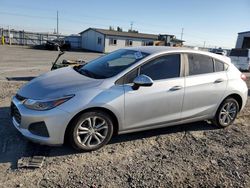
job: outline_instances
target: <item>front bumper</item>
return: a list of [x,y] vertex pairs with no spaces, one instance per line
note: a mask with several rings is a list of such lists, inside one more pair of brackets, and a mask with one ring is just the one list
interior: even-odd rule
[[[15,113],[19,113],[19,115],[11,115],[13,125],[17,128],[17,130],[21,132],[25,137],[32,141],[40,144],[51,145],[60,145],[64,143],[64,136],[66,129],[67,126],[71,118],[70,113],[64,111],[58,108],[56,108],[46,111],[39,111],[31,110],[27,108],[23,105],[23,102],[19,100],[15,97],[13,97],[12,100],[12,104],[16,109],[15,108]],[[43,122],[45,125],[48,132],[48,136],[39,136],[39,134],[34,134],[34,132],[31,132],[29,128],[31,124],[36,124],[40,122]],[[19,120],[19,116],[20,114],[20,118]]]

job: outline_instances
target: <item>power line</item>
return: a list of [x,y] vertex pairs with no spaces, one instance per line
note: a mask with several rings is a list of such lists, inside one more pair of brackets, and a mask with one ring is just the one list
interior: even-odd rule
[[[21,16],[31,18],[48,19],[55,19],[55,17],[38,16],[22,14],[7,12],[0,12],[0,14],[4,14],[16,16]],[[179,33],[173,31],[172,28],[168,28],[164,27],[167,25],[162,24],[158,25],[158,24],[147,23],[138,21],[137,24],[141,25],[142,28],[144,24],[145,25],[149,26],[165,28],[165,30],[169,30],[169,33],[172,30],[171,34],[172,33]],[[120,23],[118,24],[119,26],[122,21],[124,23],[123,28],[126,25],[127,21],[125,20],[112,19],[103,17],[90,16],[85,14],[84,15],[80,15],[82,16],[91,18],[95,18],[103,20],[106,20],[118,22]],[[216,35],[222,38],[233,38],[230,36],[220,35]],[[202,35],[211,35],[211,33],[199,32],[198,33],[202,33]],[[76,22],[76,19],[72,20],[66,19],[68,18],[63,18],[63,20],[69,20],[71,22]],[[103,24],[96,24],[94,25],[107,26],[107,28],[110,24],[105,25]],[[194,36],[197,38],[198,38],[197,35],[192,35],[185,33],[185,35]],[[88,23],[92,24],[90,22],[86,22],[78,21],[78,23]],[[205,39],[203,36],[203,40]],[[184,29],[183,27],[182,29]],[[195,32],[197,33],[197,31]],[[199,38],[201,38],[200,36]]]
[[206,45],[206,41],[204,41],[203,47],[204,49]]
[[[15,16],[21,17],[19,16],[30,18],[44,19],[55,20],[55,17],[41,16],[30,15],[24,14],[14,13],[8,12],[4,12],[0,11],[0,14],[3,14]],[[98,27],[106,27],[108,28],[110,24],[103,24],[90,22],[80,21],[70,19],[66,18],[61,19],[63,20],[59,20],[62,22],[66,22],[82,24],[95,25]],[[201,43],[202,44],[204,40],[207,40],[207,38],[199,36],[186,33],[185,34],[185,35],[193,37],[196,39],[200,39],[199,43]],[[146,23],[139,27],[141,29],[136,28],[138,30],[140,30],[145,27],[143,27],[143,25],[152,26],[157,26],[157,24],[150,24]],[[159,33],[159,30],[157,30],[147,29],[149,28],[143,30],[146,31],[156,33],[160,34]],[[183,39],[184,32],[184,28],[182,28],[181,35],[181,39]],[[57,14],[56,20],[57,18],[57,27],[59,27],[58,25],[59,19]],[[133,27],[133,23],[135,22],[131,22],[130,27],[130,28],[135,29]],[[119,24],[119,26],[126,27],[127,24]],[[232,40],[232,37],[226,36],[222,36],[225,38],[231,38]],[[161,25],[161,28],[164,28],[165,31],[164,25]],[[99,18],[100,19],[107,20],[106,18]],[[59,33],[59,28],[57,28],[57,33]],[[172,32],[176,35],[178,33],[176,32]],[[115,19],[107,19],[111,21]],[[62,29],[65,30],[69,30],[67,29]],[[92,16],[87,16],[90,17]],[[138,22],[141,23],[143,22]],[[205,34],[207,33],[202,33]],[[87,17],[86,15],[85,17]],[[97,18],[99,17],[95,17]],[[158,26],[160,26],[159,24]],[[72,29],[71,31],[73,31]]]
[[55,17],[38,16],[30,15],[16,13],[4,12],[1,11],[0,14],[10,15],[14,16],[18,16],[19,18],[19,16],[31,18],[48,19],[55,19]]
[[57,38],[59,38],[59,24],[58,11],[57,12]]

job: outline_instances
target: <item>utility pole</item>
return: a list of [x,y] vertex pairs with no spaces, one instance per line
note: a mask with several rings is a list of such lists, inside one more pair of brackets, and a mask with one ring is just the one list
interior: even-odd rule
[[57,12],[57,39],[59,39],[59,30],[58,27],[59,29],[59,24],[58,11]]
[[184,28],[182,28],[181,35],[181,40],[183,40]]
[[8,37],[9,45],[11,45],[11,41],[10,30],[10,26],[8,26]]
[[133,26],[133,21],[131,21],[130,25],[130,29],[132,32]]

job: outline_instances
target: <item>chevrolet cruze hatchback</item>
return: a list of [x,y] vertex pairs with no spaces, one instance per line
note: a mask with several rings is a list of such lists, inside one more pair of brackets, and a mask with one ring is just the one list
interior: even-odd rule
[[101,57],[81,66],[62,68],[42,75],[23,86],[13,98],[11,105],[11,113],[13,124],[24,136],[33,141],[42,144],[54,145],[63,144],[66,139],[77,149],[88,151],[95,150],[107,144],[113,135],[145,130],[204,120],[210,120],[218,126],[226,127],[233,123],[239,111],[245,106],[248,94],[248,89],[245,82],[246,78],[231,62],[229,58],[211,53],[181,48],[157,47],[137,47],[121,49]]

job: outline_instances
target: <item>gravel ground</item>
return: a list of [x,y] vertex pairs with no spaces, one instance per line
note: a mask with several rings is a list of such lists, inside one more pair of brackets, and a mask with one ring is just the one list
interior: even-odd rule
[[[224,129],[220,129],[206,122],[202,122],[124,135],[114,137],[108,145],[97,151],[86,153],[78,153],[68,146],[56,147],[52,147],[42,146],[30,143],[17,132],[10,123],[10,119],[8,114],[10,98],[26,81],[20,79],[20,81],[8,81],[4,78],[19,74],[21,76],[30,77],[49,70],[49,63],[35,62],[32,65],[32,60],[38,60],[42,56],[46,56],[46,62],[49,62],[50,57],[56,52],[36,50],[14,47],[9,48],[0,46],[0,55],[4,51],[5,56],[0,56],[0,65],[4,65],[4,68],[0,68],[1,72],[2,80],[0,78],[0,187],[120,187],[250,187],[250,100],[248,100],[247,106],[239,115],[234,125]],[[42,155],[46,157],[43,167],[39,169],[21,169],[17,168],[17,160],[24,157],[31,157],[34,155]],[[18,54],[22,54],[23,57],[33,54],[28,61],[28,65],[24,60],[15,68],[28,67],[35,72],[25,70],[11,71],[11,67],[15,65],[20,57]],[[101,54],[73,52],[69,52],[68,56],[75,55],[87,57],[87,59]],[[250,89],[250,81],[248,81],[248,86]],[[8,68],[9,72],[5,72]]]

